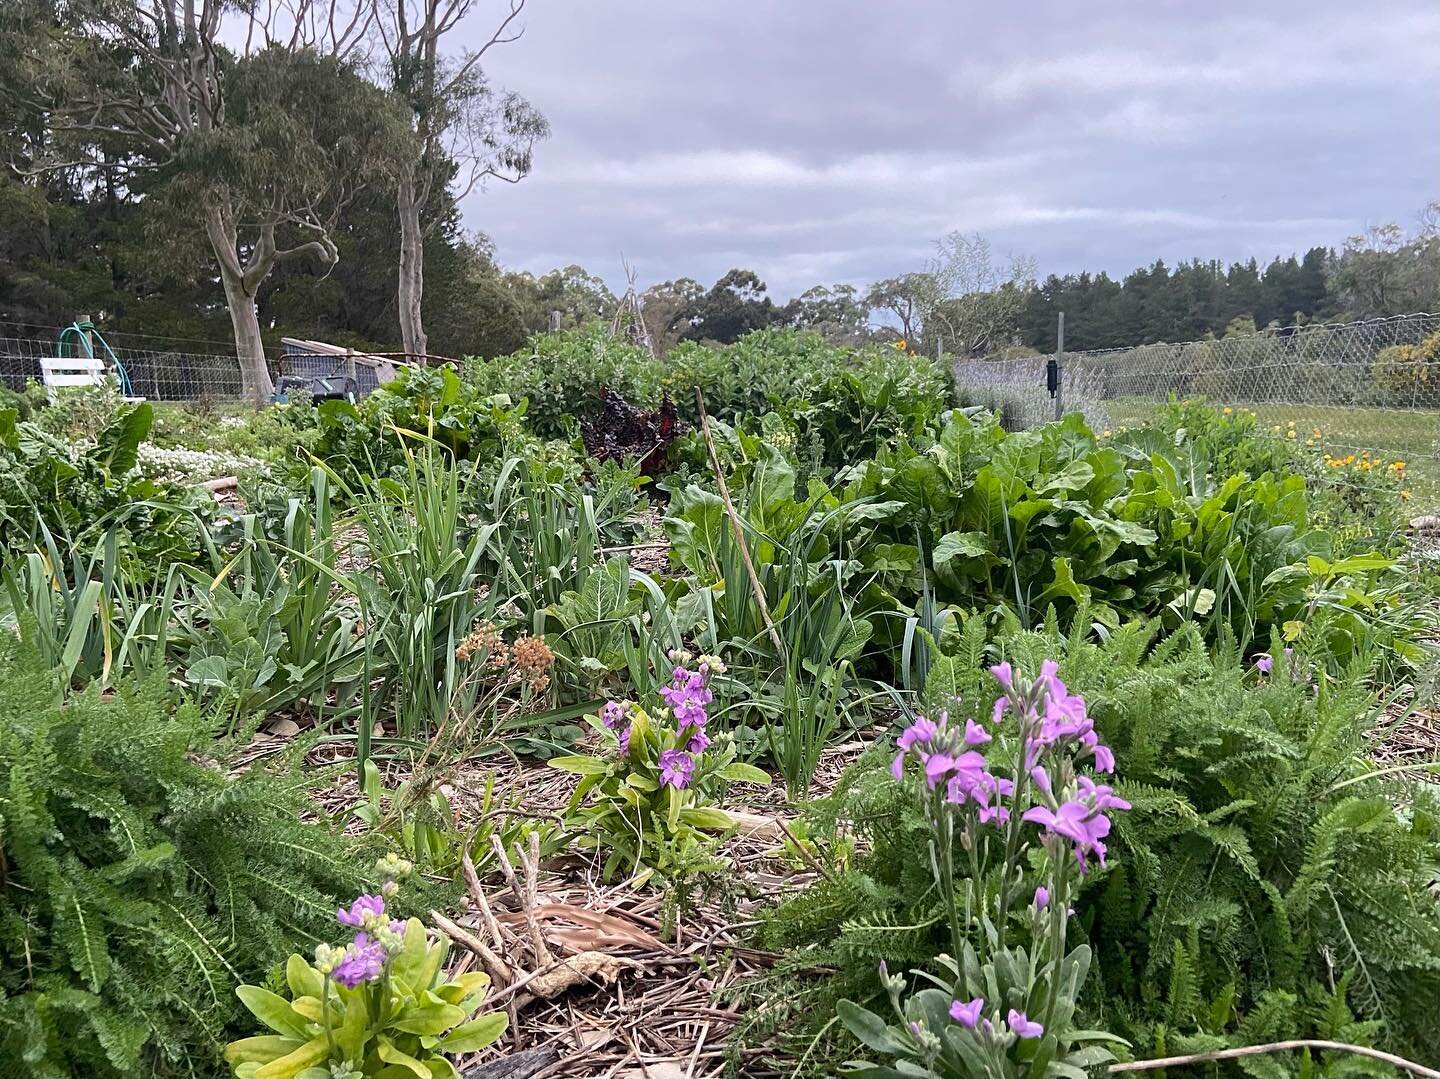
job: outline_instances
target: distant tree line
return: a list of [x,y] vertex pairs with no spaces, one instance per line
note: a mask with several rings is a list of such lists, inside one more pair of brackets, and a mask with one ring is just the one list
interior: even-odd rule
[[[264,353],[284,336],[315,337],[361,349],[492,356],[514,351],[558,316],[562,328],[613,317],[619,299],[594,270],[572,265],[541,275],[505,269],[488,237],[462,231],[457,203],[480,183],[525,177],[549,126],[529,102],[488,82],[481,61],[489,48],[516,40],[524,0],[508,0],[465,48],[450,43],[457,27],[482,21],[478,0],[309,0],[297,5],[234,5],[222,0],[11,0],[0,30],[0,333],[45,336],[83,314],[119,332],[233,343],[247,385],[259,398],[269,395]],[[684,339],[729,342],[754,329],[783,325],[812,330],[837,343],[902,340],[915,351],[970,356],[1054,348],[1056,312],[1067,314],[1067,347],[1078,350],[1184,340],[1259,327],[1440,309],[1440,222],[1432,205],[1415,231],[1384,225],[1344,243],[1270,261],[1154,263],[1116,279],[1103,272],[1037,278],[1032,258],[997,259],[984,237],[954,233],[939,239],[924,266],[870,285],[819,284],[788,300],[776,299],[753,269],[734,268],[709,285],[685,276],[648,287],[639,298],[650,335],[662,350]],[[221,35],[222,15],[237,20]]]

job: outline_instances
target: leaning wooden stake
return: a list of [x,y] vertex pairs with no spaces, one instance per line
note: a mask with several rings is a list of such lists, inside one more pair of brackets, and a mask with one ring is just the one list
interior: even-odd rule
[[1106,1071],[1110,1073],[1135,1072],[1290,1050],[1306,1048],[1345,1052],[1380,1060],[1428,1079],[1440,1079],[1440,1072],[1389,1053],[1367,1047],[1326,1040],[1299,1039],[1266,1044],[1140,1061],[1111,1064]]
[[786,650],[770,615],[768,604],[750,555],[740,519],[733,505],[708,425],[708,418],[701,390],[697,385],[694,392],[698,410],[701,430],[725,509],[731,525],[735,540],[738,545],[762,618],[782,664],[787,662]]

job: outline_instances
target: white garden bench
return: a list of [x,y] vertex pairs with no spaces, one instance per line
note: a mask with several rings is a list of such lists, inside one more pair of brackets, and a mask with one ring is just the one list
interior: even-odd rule
[[[56,402],[56,390],[60,388],[102,385],[109,373],[102,359],[90,356],[69,357],[42,357],[40,361],[43,381],[51,404]],[[127,396],[123,399],[129,403],[144,401],[143,397]]]

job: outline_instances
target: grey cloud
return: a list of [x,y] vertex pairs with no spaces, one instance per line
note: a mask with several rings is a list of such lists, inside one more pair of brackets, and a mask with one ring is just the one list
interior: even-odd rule
[[734,265],[756,269],[782,297],[821,281],[863,282],[923,265],[934,237],[951,228],[983,231],[998,250],[1035,255],[1043,272],[1106,268],[1115,274],[1159,257],[1263,258],[1341,239],[1372,222],[1406,220],[1440,192],[1440,13],[1431,0],[1397,0],[1360,6],[1338,0],[1146,4],[1045,2],[1000,6],[921,0],[881,5],[864,0],[775,0],[703,5],[684,0],[529,0],[526,38],[491,54],[494,81],[522,92],[548,115],[555,130],[526,182],[473,194],[463,207],[467,226],[491,233],[506,265],[540,271],[575,261],[619,284],[622,250],[646,282],[685,275],[708,282]]

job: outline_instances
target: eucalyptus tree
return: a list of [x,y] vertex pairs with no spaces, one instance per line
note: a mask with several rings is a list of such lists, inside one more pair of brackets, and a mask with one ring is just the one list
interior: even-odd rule
[[330,232],[359,189],[390,171],[403,155],[408,134],[402,114],[352,66],[369,28],[370,8],[343,0],[68,0],[16,0],[0,46],[10,57],[0,87],[9,105],[4,113],[27,137],[10,139],[12,168],[32,174],[65,167],[109,174],[150,198],[167,201],[204,233],[212,252],[233,330],[244,390],[260,402],[272,392],[255,300],[260,285],[277,265],[307,259],[328,270],[339,256]]
[[456,202],[490,178],[516,183],[530,172],[535,143],[549,135],[548,121],[519,94],[492,87],[481,62],[491,48],[518,40],[523,32],[518,23],[526,0],[509,0],[493,31],[476,47],[445,49],[478,8],[476,0],[371,0],[373,22],[385,56],[389,88],[409,109],[416,151],[402,162],[395,184],[399,232],[397,299],[403,348],[409,353],[426,354],[428,344],[422,317],[426,207],[437,190],[456,184]]

